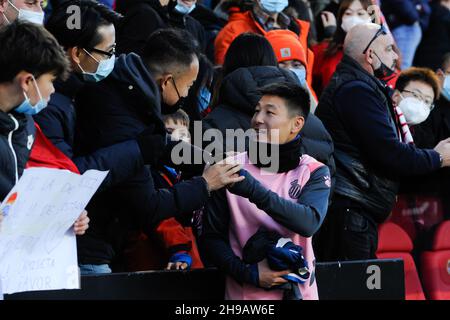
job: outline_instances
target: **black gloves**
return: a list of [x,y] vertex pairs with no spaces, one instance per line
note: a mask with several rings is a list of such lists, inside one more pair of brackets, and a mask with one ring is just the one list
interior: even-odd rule
[[[172,140],[170,135],[166,132],[162,133],[155,133],[154,126],[150,126],[150,127],[141,132],[136,139],[140,149],[145,164],[153,166],[164,164],[175,168],[182,171],[185,174],[184,177],[190,177],[203,174],[204,164],[205,166],[204,160],[208,160],[212,157],[200,148],[181,140]],[[179,164],[178,162],[181,158],[184,162]],[[172,155],[172,150],[175,153]]]

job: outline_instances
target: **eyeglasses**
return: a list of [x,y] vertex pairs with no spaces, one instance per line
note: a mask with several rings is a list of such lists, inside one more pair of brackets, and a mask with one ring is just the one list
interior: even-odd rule
[[434,106],[433,99],[429,98],[426,97],[419,93],[415,91],[405,90],[401,91],[412,95],[415,98],[425,103],[430,109],[430,111],[433,110]]
[[87,50],[101,54],[102,54],[110,58],[114,55],[115,55],[116,51],[115,44],[114,46],[109,52],[105,51],[95,48],[86,48]]
[[380,29],[378,30],[370,41],[365,49],[364,48],[363,54],[365,54],[369,48],[372,43],[380,36],[383,35],[387,35],[388,33],[388,32],[384,25],[380,25]]

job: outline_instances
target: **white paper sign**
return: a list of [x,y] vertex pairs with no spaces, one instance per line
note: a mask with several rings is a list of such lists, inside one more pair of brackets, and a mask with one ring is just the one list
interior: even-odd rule
[[27,291],[66,289],[80,289],[79,276],[77,258],[76,239],[72,226],[83,210],[108,173],[95,170],[90,170],[81,175],[75,174],[66,170],[42,168],[31,168],[25,170],[19,181],[2,203],[0,207],[4,215],[0,237],[0,278],[4,294]]

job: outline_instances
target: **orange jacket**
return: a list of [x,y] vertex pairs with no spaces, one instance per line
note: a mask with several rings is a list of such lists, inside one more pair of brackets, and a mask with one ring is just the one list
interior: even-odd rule
[[[247,32],[251,32],[263,35],[267,33],[253,18],[251,11],[244,12],[240,12],[234,13],[230,16],[228,24],[220,31],[215,40],[215,56],[216,64],[222,65],[227,51],[230,45],[235,38],[241,34]],[[308,35],[310,28],[310,23],[298,19],[296,20],[300,27],[301,32],[299,38],[303,48],[308,48]],[[312,51],[308,49],[307,57],[308,61],[308,70],[312,71],[314,58],[314,55]],[[311,73],[307,78],[311,79]]]

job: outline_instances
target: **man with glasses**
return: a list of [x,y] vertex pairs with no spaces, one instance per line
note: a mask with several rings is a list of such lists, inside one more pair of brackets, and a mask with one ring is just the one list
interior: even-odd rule
[[403,71],[400,75],[396,83],[396,87],[392,99],[393,105],[400,108],[401,111],[405,118],[406,123],[410,126],[414,126],[425,121],[434,107],[435,100],[439,97],[440,89],[439,79],[431,69],[413,67]]
[[[439,78],[439,83],[441,91],[440,97],[436,101],[434,107],[426,121],[414,127],[413,137],[416,145],[422,148],[427,148],[434,145],[439,141],[450,136],[450,51],[440,59],[439,68],[436,73]],[[446,169],[433,176],[431,183],[429,185],[433,187],[433,191],[437,189],[444,207],[444,219],[450,219],[450,169]]]
[[450,52],[442,57],[442,62],[436,74],[439,78],[441,93],[439,98],[436,102],[436,107],[434,108],[425,122],[417,126],[414,131],[414,139],[417,145],[423,147],[427,147],[434,144],[445,137],[450,136]]
[[[388,75],[392,72],[398,58],[393,49],[394,41],[390,33],[379,25],[370,23],[356,26],[349,31],[344,41],[344,57],[337,69],[329,85],[322,94],[316,113],[332,136],[335,145],[336,181],[333,199],[324,224],[316,241],[315,250],[318,254],[318,260],[354,260],[375,258],[378,240],[377,226],[389,216],[396,199],[400,177],[430,173],[444,166],[450,166],[450,139],[442,141],[434,149],[419,149],[403,140],[401,128],[394,110],[389,89],[380,79]],[[430,94],[424,91],[420,93],[421,98],[429,102],[425,96]],[[405,96],[414,95],[404,91]],[[406,88],[409,92],[414,88]]]

